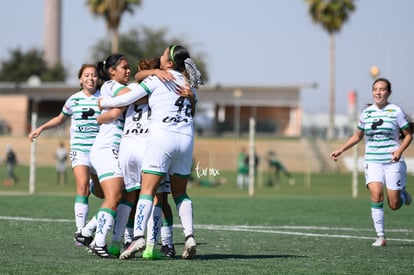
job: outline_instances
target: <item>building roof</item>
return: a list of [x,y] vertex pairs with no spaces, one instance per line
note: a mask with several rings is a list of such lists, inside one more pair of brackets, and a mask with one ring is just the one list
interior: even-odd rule
[[206,87],[200,87],[198,94],[200,102],[214,102],[218,105],[234,105],[236,104],[240,106],[269,106],[276,107],[281,106],[294,108],[299,107],[300,101],[300,86],[208,86]]
[[[236,105],[243,106],[270,106],[275,107],[279,106],[295,108],[299,107],[300,101],[300,95],[301,85],[293,86],[222,86],[218,85],[216,86],[201,86],[198,91],[199,102],[211,102],[217,105],[222,106]],[[40,101],[63,101],[76,92],[79,91],[80,87],[63,83],[51,82],[44,82],[38,85],[29,85],[25,83],[18,83],[4,82],[0,84],[0,95],[20,94],[27,95],[31,100]]]

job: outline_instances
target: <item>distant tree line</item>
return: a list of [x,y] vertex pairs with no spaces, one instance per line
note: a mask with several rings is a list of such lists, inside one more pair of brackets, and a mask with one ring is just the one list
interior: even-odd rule
[[[176,38],[166,39],[167,31],[164,29],[156,30],[145,27],[141,29],[132,29],[128,32],[119,36],[119,52],[127,56],[131,66],[132,75],[137,71],[137,60],[150,57],[160,56],[166,47],[172,44],[180,44],[188,48],[193,58],[202,72],[204,80],[208,82],[207,66],[202,55],[192,52],[190,47],[184,42]],[[0,73],[0,81],[14,82],[18,83],[27,81],[29,77],[34,75],[39,76],[42,82],[54,82],[65,81],[68,75],[68,69],[61,64],[58,64],[53,67],[49,68],[46,63],[43,57],[43,51],[39,49],[31,49],[25,52],[19,48],[10,50],[10,58],[1,62]],[[94,45],[91,54],[91,60],[100,61],[105,59],[111,52],[111,40],[107,38],[103,38]]]

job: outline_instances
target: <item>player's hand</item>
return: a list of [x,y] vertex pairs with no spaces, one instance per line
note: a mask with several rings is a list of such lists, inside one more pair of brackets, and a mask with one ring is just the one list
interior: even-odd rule
[[29,138],[32,142],[40,135],[41,131],[40,129],[37,129],[33,131],[28,135]]
[[162,82],[170,81],[174,81],[175,79],[174,75],[169,72],[163,70],[157,69],[154,71],[154,75],[158,77]]
[[334,161],[337,161],[339,156],[342,154],[342,151],[338,150],[336,150],[334,151],[330,154],[330,156]]
[[183,86],[181,86],[177,85],[177,91],[180,95],[181,96],[188,98],[190,97],[194,97],[194,94],[191,89],[188,83],[187,83]]
[[401,157],[401,153],[398,151],[394,151],[396,152],[392,152],[392,157],[391,162],[397,162],[399,161]]
[[104,98],[99,98],[98,101],[98,106],[99,110],[103,110],[103,109],[100,103],[102,102],[100,101]]

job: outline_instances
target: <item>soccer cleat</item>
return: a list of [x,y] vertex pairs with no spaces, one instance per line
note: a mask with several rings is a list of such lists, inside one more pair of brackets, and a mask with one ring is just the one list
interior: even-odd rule
[[[77,241],[75,237],[74,238],[75,246],[78,247],[83,246],[83,244]],[[74,233],[76,234],[81,232],[81,229],[79,229],[79,230]]]
[[142,258],[146,260],[154,260],[161,259],[163,256],[163,254],[159,251],[153,248],[147,248],[143,251],[142,256]]
[[172,247],[169,247],[168,245],[163,245],[161,248],[161,252],[166,256],[172,258],[176,255],[176,252],[173,244]]
[[83,236],[81,232],[76,232],[74,235],[74,237],[75,241],[87,247],[89,247],[93,240],[93,237],[91,236]]
[[193,235],[190,235],[185,238],[184,250],[182,256],[183,259],[191,259],[195,256],[196,252],[196,242]]
[[127,241],[129,242],[125,242],[123,246],[123,250],[125,250],[130,246],[131,242],[132,241]]
[[143,236],[133,237],[131,244],[121,253],[119,258],[122,260],[130,259],[134,257],[136,253],[144,250],[146,245],[146,242]]
[[106,245],[102,247],[101,247],[94,245],[95,246],[90,246],[90,248],[94,254],[102,258],[113,259],[117,258],[116,257],[112,255],[108,252],[108,249]]
[[371,246],[377,247],[386,246],[386,238],[383,236],[378,236],[375,242],[371,244],[373,245]]
[[91,249],[90,247],[95,246],[95,240],[93,240],[89,246],[85,247],[86,251],[91,254],[95,254],[94,253]]
[[405,197],[404,204],[408,206],[409,205],[412,203],[412,197],[405,189],[401,191],[402,196]]

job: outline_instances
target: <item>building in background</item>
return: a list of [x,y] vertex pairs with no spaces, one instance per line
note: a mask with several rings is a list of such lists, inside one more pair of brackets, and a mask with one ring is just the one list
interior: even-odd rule
[[[224,86],[222,87],[201,87],[198,92],[199,100],[195,125],[197,132],[201,135],[232,135],[239,137],[248,134],[249,120],[252,116],[256,121],[256,134],[261,135],[266,135],[286,137],[300,137],[302,126],[302,110],[300,104],[300,86],[249,87],[239,86]],[[66,99],[80,89],[79,87],[69,86],[63,83],[41,83],[37,86],[22,84],[17,86],[12,83],[0,83],[0,90],[1,103],[0,110],[0,118],[9,123],[12,135],[26,135],[31,128],[31,117],[34,112],[37,117],[37,126],[59,113]]]

